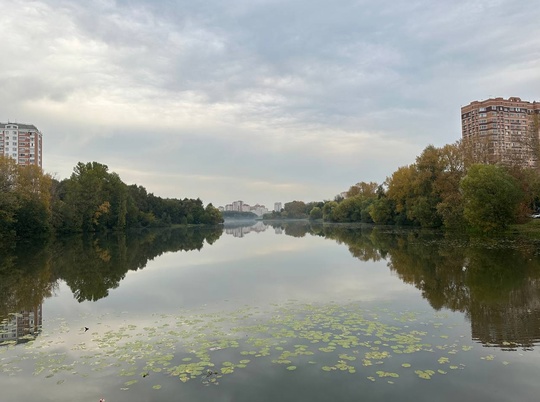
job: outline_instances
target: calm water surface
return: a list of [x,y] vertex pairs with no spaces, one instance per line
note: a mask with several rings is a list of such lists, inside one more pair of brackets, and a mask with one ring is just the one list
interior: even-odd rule
[[301,224],[267,224],[260,223],[211,229],[183,229],[105,238],[69,238],[46,245],[27,245],[3,251],[0,257],[0,377],[1,401],[135,401],[433,401],[538,401],[540,317],[540,244],[519,238],[493,239],[470,239],[415,231]]

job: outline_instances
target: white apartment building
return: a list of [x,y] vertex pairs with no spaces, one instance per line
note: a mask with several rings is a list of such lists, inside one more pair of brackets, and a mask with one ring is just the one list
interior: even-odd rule
[[10,157],[16,160],[17,164],[22,165],[36,165],[42,168],[42,134],[34,125],[14,123],[0,123],[0,155]]
[[234,201],[232,204],[232,209],[233,211],[237,211],[241,212],[243,209],[243,201],[239,200],[238,201]]
[[263,205],[258,204],[251,206],[247,204],[240,200],[232,202],[233,203],[225,205],[225,207],[218,207],[223,211],[227,211],[248,212],[252,212],[259,216],[261,216],[268,213],[268,209]]
[[282,203],[280,202],[275,202],[274,205],[274,212],[280,212],[282,208]]

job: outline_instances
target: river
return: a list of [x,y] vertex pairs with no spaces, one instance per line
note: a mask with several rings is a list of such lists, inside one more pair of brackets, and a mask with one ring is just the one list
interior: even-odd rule
[[70,237],[39,245],[23,244],[0,252],[0,400],[21,402],[50,401],[126,402],[159,401],[404,401],[537,401],[537,378],[540,367],[540,242],[515,236],[500,238],[473,238],[430,231],[362,226],[253,222],[214,228],[189,228],[100,237]]

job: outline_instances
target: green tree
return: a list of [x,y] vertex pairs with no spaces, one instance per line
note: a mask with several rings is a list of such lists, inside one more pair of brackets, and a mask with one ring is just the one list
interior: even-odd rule
[[15,221],[15,215],[19,207],[19,201],[15,194],[17,175],[17,167],[16,163],[12,158],[0,156],[0,237],[7,235],[13,230],[13,225]]
[[437,205],[437,212],[440,216],[445,227],[455,229],[463,228],[465,224],[463,213],[463,201],[462,194],[460,190],[460,183],[465,174],[465,162],[463,146],[462,142],[459,141],[454,144],[446,145],[440,149],[440,157],[443,162],[443,168],[437,177],[434,183],[434,188],[438,193],[440,197],[440,201]]
[[459,183],[465,172],[462,148],[460,142],[441,148],[437,148],[431,145],[425,148],[420,156],[416,157],[416,163],[408,166],[399,168],[386,182],[388,199],[394,203],[395,207],[394,222],[404,224],[410,223],[424,227],[457,226],[462,216],[462,201],[459,189]]
[[[62,201],[69,207],[60,209],[67,213],[73,212],[81,217],[79,230],[90,232],[108,229],[122,230],[126,227],[127,203],[127,188],[116,173],[109,173],[107,166],[96,162],[86,163],[79,162],[74,169],[73,173],[65,186],[65,195]],[[69,215],[65,215],[64,219],[70,219]]]
[[306,218],[308,213],[308,211],[306,211],[306,205],[304,202],[300,201],[293,201],[284,204],[284,210],[287,214],[287,217],[293,219],[297,219]]
[[387,197],[394,207],[394,222],[400,224],[408,224],[412,223],[409,217],[410,215],[409,210],[411,201],[414,199],[415,195],[414,182],[416,166],[412,165],[400,167],[399,169],[392,174],[392,176],[386,180],[387,192]]
[[324,205],[322,209],[323,215],[323,220],[328,221],[332,221],[335,219],[334,218],[333,214],[335,209],[338,205],[338,202],[334,201],[327,201]]
[[50,175],[44,174],[40,167],[33,165],[25,166],[19,165],[11,158],[0,157],[0,235],[9,233],[20,237],[37,236],[49,232],[51,217],[51,188],[52,180]]
[[393,201],[387,198],[385,194],[380,193],[379,197],[370,205],[368,210],[371,218],[375,224],[379,224],[386,225],[394,223],[394,217],[395,205]]
[[523,200],[523,193],[516,179],[509,174],[503,166],[495,165],[489,165],[477,164],[470,167],[467,174],[461,182],[461,188],[463,193],[464,203],[464,217],[471,226],[484,232],[488,232],[500,229],[504,229],[507,225],[516,221],[519,203]]
[[323,217],[323,213],[321,208],[319,207],[313,207],[310,212],[310,218],[311,220],[315,220],[322,219]]

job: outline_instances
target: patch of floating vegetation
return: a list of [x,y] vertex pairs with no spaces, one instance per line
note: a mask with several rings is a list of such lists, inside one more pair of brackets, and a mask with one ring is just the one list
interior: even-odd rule
[[[89,376],[96,373],[119,376],[122,391],[145,384],[158,391],[163,386],[155,383],[163,376],[175,378],[183,383],[196,380],[206,386],[218,385],[223,378],[252,365],[273,365],[287,371],[320,370],[320,375],[333,375],[339,373],[358,375],[366,381],[383,381],[392,384],[406,376],[428,380],[465,367],[459,356],[474,349],[472,345],[462,344],[463,334],[450,341],[450,335],[443,334],[445,317],[436,314],[428,320],[413,312],[394,312],[387,309],[374,310],[364,309],[360,303],[340,304],[299,304],[291,302],[265,311],[255,307],[246,307],[236,311],[223,313],[187,313],[176,315],[153,315],[142,327],[134,324],[121,324],[115,328],[97,323],[98,330],[78,333],[76,342],[67,343],[80,328],[70,328],[64,320],[60,321],[57,329],[32,340],[16,353],[8,353],[17,347],[13,341],[2,342],[0,353],[8,356],[0,358],[0,372],[13,376],[18,375],[31,363],[33,375],[52,379],[61,386],[69,375]],[[480,358],[487,361],[495,360],[496,356],[490,354]],[[130,321],[129,314],[121,313],[122,322]],[[417,360],[410,355],[421,354]]]

